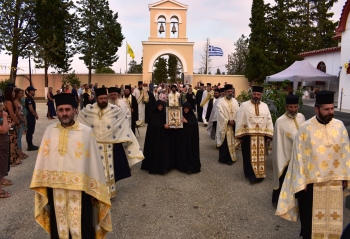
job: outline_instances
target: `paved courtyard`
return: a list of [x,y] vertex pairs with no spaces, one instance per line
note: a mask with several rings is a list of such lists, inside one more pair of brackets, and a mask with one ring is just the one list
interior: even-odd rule
[[[237,150],[238,160],[232,167],[218,163],[218,151],[214,146],[214,141],[207,135],[205,127],[200,122],[200,140],[202,173],[190,175],[174,170],[164,175],[152,175],[140,170],[140,163],[132,166],[132,177],[121,181],[117,183],[117,197],[112,200],[113,232],[108,234],[107,238],[164,239],[180,238],[187,239],[218,238],[234,238],[289,239],[298,238],[300,228],[299,223],[287,221],[274,215],[276,209],[271,205],[272,182],[272,166],[271,159],[267,159],[267,178],[260,184],[252,185],[244,178],[241,151]],[[9,239],[50,238],[34,220],[34,193],[29,188],[36,157],[36,152],[25,152],[30,155],[21,165],[11,168],[9,178],[13,180],[14,185],[6,188],[12,195],[9,199],[0,199],[0,239]],[[47,120],[46,115],[46,104],[38,103],[39,118],[34,137],[34,144],[39,146],[44,130],[49,124],[58,122],[58,120]],[[143,147],[146,127],[142,127],[137,135],[141,147]],[[344,208],[344,226],[350,222],[349,210]],[[26,151],[25,136],[22,141]]]

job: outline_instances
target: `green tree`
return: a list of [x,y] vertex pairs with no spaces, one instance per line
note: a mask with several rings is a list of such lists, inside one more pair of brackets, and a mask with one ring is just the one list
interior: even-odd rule
[[78,24],[80,29],[77,34],[78,40],[77,50],[83,55],[80,59],[82,59],[89,70],[88,83],[91,83],[91,75],[92,69],[96,69],[102,67],[109,67],[113,65],[113,63],[117,61],[119,57],[116,53],[121,45],[124,38],[121,32],[121,25],[117,22],[118,14],[111,11],[107,0],[77,0],[77,13],[79,17]]
[[271,64],[269,57],[266,51],[268,35],[268,31],[265,16],[267,12],[267,6],[265,5],[263,0],[253,0],[252,4],[251,13],[250,23],[251,33],[249,37],[248,56],[247,54],[246,60],[245,75],[249,81],[263,81],[269,68]]
[[334,13],[328,12],[338,0],[310,0],[310,17],[313,23],[313,49],[320,49],[337,46],[337,42],[331,38],[334,36],[334,31],[338,24],[338,22],[334,22],[330,19],[333,17]]
[[217,68],[216,75],[221,75],[221,72],[219,68]]
[[95,74],[115,74],[115,71],[109,67],[100,67],[102,68],[98,68],[95,70]]
[[140,64],[136,64],[138,63],[134,60],[131,60],[128,65],[129,65],[129,68],[127,73],[132,74],[142,74],[142,63]]
[[175,82],[179,73],[180,73],[178,67],[178,62],[177,58],[171,55],[169,55],[168,62],[168,71],[169,77],[171,82]]
[[240,38],[234,43],[235,48],[235,52],[231,53],[229,56],[229,64],[226,64],[225,66],[227,70],[227,74],[230,75],[244,75],[245,70],[246,58],[248,54],[248,41],[247,37],[242,34]]
[[62,83],[62,84],[66,86],[69,85],[71,86],[76,85],[78,88],[81,84],[81,81],[80,81],[78,76],[74,73],[76,72],[74,70],[73,72],[63,76]]
[[37,36],[31,24],[34,18],[34,11],[36,0],[0,0],[0,46],[6,50],[6,53],[12,56],[11,63],[10,81],[13,83],[15,82],[17,74],[18,60],[19,57],[24,57],[28,56],[27,48],[35,42]]
[[167,64],[167,60],[161,57],[159,57],[155,64],[155,68],[153,74],[154,79],[154,83],[157,84],[161,83],[163,80],[163,82],[167,81],[168,77]]
[[69,12],[74,5],[72,1],[58,0],[37,0],[35,9],[34,9],[36,17],[33,23],[35,31],[38,37],[35,43],[35,48],[34,48],[36,68],[44,68],[45,74],[45,87],[48,87],[48,68],[53,67],[57,69],[61,72],[66,72],[70,70],[70,66],[71,60],[69,60],[74,54],[72,50],[69,46],[71,39],[72,32],[74,31],[73,25],[74,19],[74,15]]

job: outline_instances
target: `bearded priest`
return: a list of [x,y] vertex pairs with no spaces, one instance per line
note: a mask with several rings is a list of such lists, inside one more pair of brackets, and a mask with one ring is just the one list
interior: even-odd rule
[[35,219],[53,239],[64,238],[81,238],[85,239],[104,238],[107,232],[112,231],[112,227],[110,211],[111,205],[102,163],[100,159],[99,149],[91,128],[74,121],[75,108],[76,100],[73,94],[57,94],[55,98],[57,116],[60,122],[52,124],[46,128],[38,153],[30,188],[35,191]]
[[343,228],[343,199],[345,195],[344,189],[348,187],[348,182],[350,179],[350,150],[348,133],[343,123],[339,120],[333,118],[334,114],[334,92],[330,91],[320,91],[316,93],[316,102],[315,107],[316,115],[301,125],[295,137],[293,145],[291,158],[279,198],[276,215],[288,220],[295,221],[300,215],[301,229],[300,235],[303,239],[320,238],[340,238]]
[[144,158],[138,142],[129,125],[129,120],[126,112],[120,108],[108,102],[107,92],[107,88],[99,88],[95,90],[97,102],[88,106],[78,113],[78,121],[86,126],[91,127],[93,131],[99,146],[100,158],[104,166],[106,179],[109,192],[111,198],[116,196],[115,182],[117,181],[131,176],[130,167]]
[[219,162],[224,164],[231,165],[236,161],[236,154],[235,145],[236,141],[235,138],[235,129],[234,131],[236,119],[238,108],[239,110],[239,105],[237,101],[233,96],[233,86],[230,84],[225,84],[225,96],[218,100],[217,107],[217,118],[216,141],[216,145],[219,149]]
[[267,104],[261,101],[263,89],[261,86],[252,86],[251,100],[242,103],[237,114],[236,129],[235,137],[240,141],[242,150],[244,173],[246,178],[252,183],[257,183],[262,181],[266,176],[265,161],[269,144],[273,136],[273,124],[270,112]]
[[288,167],[289,162],[291,157],[292,149],[294,138],[299,128],[305,120],[304,114],[298,113],[299,101],[299,96],[291,94],[286,95],[285,104],[286,102],[285,108],[286,112],[280,117],[276,121],[274,127],[273,145],[272,150],[273,172],[273,185],[272,204],[277,207],[277,204],[280,192]]

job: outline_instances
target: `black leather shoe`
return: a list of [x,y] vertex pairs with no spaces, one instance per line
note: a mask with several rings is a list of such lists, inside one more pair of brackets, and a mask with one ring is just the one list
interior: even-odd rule
[[232,165],[233,163],[233,161],[227,161],[226,164],[228,165]]
[[27,151],[33,151],[38,150],[39,147],[34,145],[31,145],[30,147],[29,145]]

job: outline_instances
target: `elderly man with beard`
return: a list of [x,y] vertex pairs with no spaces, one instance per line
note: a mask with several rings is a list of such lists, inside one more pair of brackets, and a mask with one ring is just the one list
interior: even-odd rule
[[297,221],[298,216],[300,216],[301,228],[300,236],[304,239],[319,238],[340,238],[343,228],[343,200],[344,196],[343,189],[348,188],[350,177],[350,150],[348,134],[344,124],[339,120],[333,118],[334,114],[334,92],[330,91],[319,91],[316,95],[316,102],[315,107],[316,115],[302,124],[295,136],[293,145],[291,158],[279,198],[276,215],[291,221]]
[[259,86],[252,86],[252,96],[251,100],[242,103],[237,114],[236,129],[235,127],[236,132],[235,137],[239,140],[241,144],[245,177],[252,183],[257,183],[262,181],[266,177],[265,164],[266,154],[267,154],[266,150],[273,136],[273,124],[270,112],[268,106],[263,102],[261,102],[263,87]]
[[225,84],[225,97],[218,100],[217,107],[217,118],[216,141],[216,145],[219,149],[219,162],[224,164],[231,165],[236,161],[235,140],[235,129],[234,131],[235,126],[236,118],[239,107],[237,100],[233,98],[233,86],[230,84]]
[[137,140],[130,128],[127,113],[120,108],[108,102],[107,92],[107,88],[98,88],[95,92],[97,102],[92,105],[89,105],[80,112],[78,116],[78,120],[79,122],[92,128],[96,139],[98,143],[102,162],[105,170],[105,174],[110,197],[111,198],[116,196],[115,182],[124,178],[130,177],[130,167],[144,158],[141,149]]
[[130,127],[131,127],[131,114],[130,105],[124,101],[121,97],[121,89],[116,87],[111,87],[109,88],[108,89],[108,102],[113,105],[115,105],[119,107],[124,111],[128,114],[127,115]]
[[286,103],[285,107],[286,111],[283,115],[276,120],[274,127],[273,145],[272,149],[273,169],[273,185],[272,204],[277,206],[279,196],[280,192],[291,157],[292,149],[294,138],[299,128],[305,120],[304,114],[298,113],[299,101],[299,96],[291,94],[286,96]]
[[[59,94],[55,96],[56,110],[58,118],[60,122],[50,125],[45,130],[36,161],[30,188],[35,191],[35,220],[50,234],[50,238],[56,239],[61,238],[80,238],[85,239],[104,238],[107,232],[112,231],[112,227],[110,211],[111,206],[102,163],[100,160],[99,149],[95,138],[92,134],[91,128],[74,121],[76,99],[74,94]],[[101,210],[93,210],[94,206]]]

